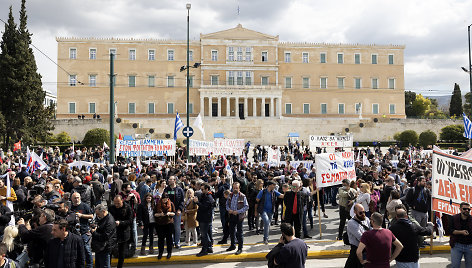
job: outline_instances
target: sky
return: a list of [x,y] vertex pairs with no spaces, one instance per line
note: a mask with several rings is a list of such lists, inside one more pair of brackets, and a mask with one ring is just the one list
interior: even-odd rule
[[[162,38],[178,40],[186,40],[186,3],[191,3],[190,18],[190,39],[198,40],[200,33],[210,33],[235,27],[239,22],[246,28],[272,35],[279,35],[279,41],[375,44],[394,44],[407,46],[404,54],[405,90],[410,90],[430,96],[451,94],[455,83],[459,84],[463,94],[469,91],[469,75],[460,68],[468,66],[468,39],[467,26],[472,24],[472,1],[468,0],[339,0],[335,1],[305,0],[130,0],[27,0],[28,30],[33,34],[32,43],[54,61],[58,60],[56,37],[107,37],[138,38]],[[39,71],[43,78],[43,88],[56,93],[57,65],[35,49],[34,51]],[[20,0],[0,0],[0,18],[7,22],[9,6],[13,6],[13,14],[18,23]],[[1,33],[5,29],[0,27]]]

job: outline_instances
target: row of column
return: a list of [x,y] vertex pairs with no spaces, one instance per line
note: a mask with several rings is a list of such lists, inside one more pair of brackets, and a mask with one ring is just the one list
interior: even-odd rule
[[[252,113],[251,117],[257,117],[257,100],[261,99],[260,112],[261,110],[260,117],[266,117],[266,99],[269,99],[269,117],[281,117],[281,98],[275,97],[265,98],[267,97],[242,97],[244,100],[244,118],[249,117],[248,112],[249,112],[248,105],[248,99],[252,99],[253,105]],[[213,104],[213,99],[217,99],[217,117],[222,117],[222,107],[221,103],[223,98],[227,99],[226,100],[226,117],[230,117],[231,112],[230,107],[231,109],[230,100],[234,98],[234,102],[235,112],[234,117],[239,117],[239,101],[240,97],[200,97],[200,110],[203,111],[202,115],[206,114],[205,113],[205,98],[209,99],[208,100],[208,113],[209,117],[212,117],[213,111],[212,102]]]

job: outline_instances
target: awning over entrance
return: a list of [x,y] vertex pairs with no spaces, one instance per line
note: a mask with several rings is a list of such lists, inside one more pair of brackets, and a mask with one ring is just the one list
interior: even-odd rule
[[224,138],[224,133],[214,133],[214,138]]
[[288,135],[288,137],[298,137],[296,138],[300,137],[298,133],[296,132],[290,132]]

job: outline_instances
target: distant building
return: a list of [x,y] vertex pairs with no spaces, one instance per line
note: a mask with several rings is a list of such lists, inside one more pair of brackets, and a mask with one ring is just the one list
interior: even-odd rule
[[[190,41],[190,65],[201,63],[200,68],[190,68],[190,116],[197,116],[200,112],[206,118],[253,118],[270,117],[274,119],[285,117],[312,118],[358,118],[360,113],[364,118],[405,118],[404,89],[404,45],[375,45],[281,42],[278,37],[247,29],[239,25],[234,28],[213,33],[200,35],[200,41]],[[110,53],[115,53],[115,98],[118,116],[125,119],[138,118],[150,119],[175,117],[176,110],[185,117],[186,112],[186,71],[180,72],[180,68],[186,64],[187,52],[187,40],[175,41],[171,40],[137,39],[63,38],[58,36],[58,63],[70,74],[58,69],[58,95],[57,118],[77,118],[78,114],[99,114],[103,119],[109,116],[109,87]]]
[[45,92],[46,94],[44,101],[44,106],[46,107],[54,105],[57,105],[57,96],[54,94],[46,90]]

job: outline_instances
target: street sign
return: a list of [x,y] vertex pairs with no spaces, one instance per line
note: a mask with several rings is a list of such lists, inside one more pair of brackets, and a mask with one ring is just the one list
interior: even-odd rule
[[184,128],[182,132],[184,136],[188,138],[192,136],[194,132],[193,128],[192,128],[188,126]]

